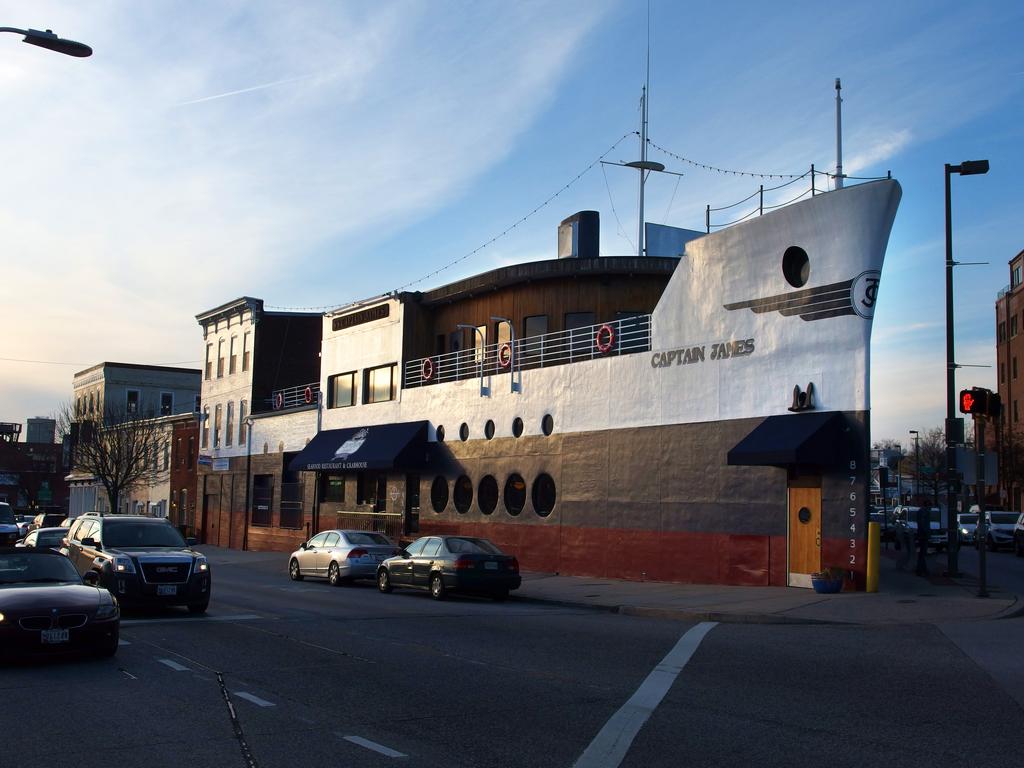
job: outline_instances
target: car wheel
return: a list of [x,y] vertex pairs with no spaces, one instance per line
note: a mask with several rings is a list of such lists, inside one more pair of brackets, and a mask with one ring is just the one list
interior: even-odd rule
[[385,593],[390,593],[392,589],[388,572],[386,568],[383,568],[378,571],[377,585],[380,592]]
[[208,610],[209,601],[201,603],[194,603],[188,604],[188,609],[189,613],[198,615],[203,614]]
[[434,574],[432,576],[430,582],[430,593],[432,598],[439,601],[445,599],[446,595],[446,591],[443,580],[440,574]]
[[304,578],[301,572],[297,559],[292,558],[289,565],[289,575],[292,581],[300,581]]
[[329,567],[328,572],[328,580],[331,585],[336,587],[341,585],[342,581],[340,574],[340,569],[337,562],[332,562]]
[[509,596],[509,591],[507,588],[503,588],[496,591],[492,593],[492,597],[495,602],[503,602],[507,600]]

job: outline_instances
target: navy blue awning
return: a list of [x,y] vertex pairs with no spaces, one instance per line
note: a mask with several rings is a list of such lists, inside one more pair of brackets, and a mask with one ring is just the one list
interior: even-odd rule
[[842,413],[835,411],[813,411],[788,415],[777,415],[768,417],[732,449],[728,452],[727,461],[729,465],[786,467],[792,465],[814,465],[822,467],[834,467],[841,463],[848,452],[847,439],[848,427]]
[[289,464],[289,471],[357,471],[361,470],[416,469],[424,467],[429,459],[426,420],[323,431],[316,435],[309,443]]

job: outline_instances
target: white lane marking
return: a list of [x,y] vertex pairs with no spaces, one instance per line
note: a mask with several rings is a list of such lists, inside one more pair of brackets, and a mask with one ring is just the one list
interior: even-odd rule
[[383,755],[394,758],[407,757],[405,754],[385,746],[358,736],[343,736],[343,739],[357,745],[376,752]]
[[630,699],[613,715],[574,764],[572,768],[615,768],[620,765],[635,738],[647,720],[663,699],[708,632],[715,626],[717,622],[703,622],[688,630],[672,649],[647,677]]
[[136,619],[122,620],[120,623],[122,627],[127,626],[143,626],[155,624],[187,622],[193,624],[200,624],[210,622],[223,622],[257,620],[265,617],[255,614],[241,614],[237,615],[213,616],[205,616],[201,618],[193,617],[187,617],[143,619]]
[[170,659],[157,659],[158,662],[166,666],[175,671],[189,671],[189,668],[178,663]]
[[274,703],[263,699],[250,693],[241,691],[234,691],[233,694],[238,697],[246,700],[261,707],[272,707],[276,706]]

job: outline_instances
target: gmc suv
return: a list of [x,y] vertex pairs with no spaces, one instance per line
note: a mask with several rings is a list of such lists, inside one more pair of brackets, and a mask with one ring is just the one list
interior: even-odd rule
[[165,519],[137,516],[88,513],[75,520],[70,527],[62,549],[81,575],[94,570],[99,576],[99,585],[109,590],[122,606],[186,605],[191,613],[203,613],[207,609],[211,591],[211,573],[207,558],[191,548],[195,543],[195,539],[184,540],[178,530]]

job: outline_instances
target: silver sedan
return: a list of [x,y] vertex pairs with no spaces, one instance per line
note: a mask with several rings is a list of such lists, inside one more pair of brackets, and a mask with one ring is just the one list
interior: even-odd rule
[[359,578],[376,579],[377,565],[387,558],[399,553],[399,548],[389,538],[379,533],[355,530],[327,530],[319,533],[302,544],[289,558],[289,575],[292,580],[299,581],[306,577],[325,578],[334,586]]

